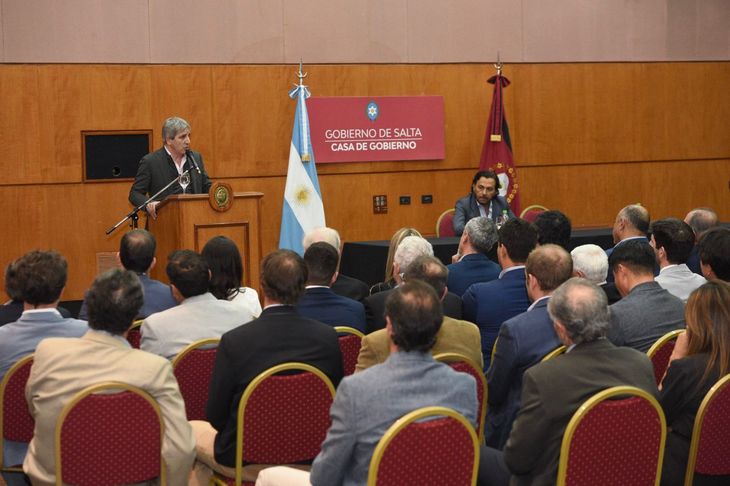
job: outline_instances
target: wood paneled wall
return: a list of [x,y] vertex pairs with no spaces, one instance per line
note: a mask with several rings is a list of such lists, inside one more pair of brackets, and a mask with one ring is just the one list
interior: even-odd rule
[[[103,232],[128,211],[128,182],[82,183],[81,130],[153,129],[155,146],[159,146],[161,120],[172,115],[184,116],[193,126],[193,146],[203,154],[211,177],[228,181],[235,189],[265,192],[263,204],[263,244],[265,252],[277,246],[294,103],[285,95],[294,79],[294,65],[192,65],[1,65],[0,70],[0,170],[4,176],[0,186],[0,266],[32,248],[58,248],[70,261],[70,280],[64,299],[79,299],[96,273],[96,253],[117,250],[121,231],[108,237]],[[505,92],[506,111],[511,130],[523,206],[537,202],[567,212],[576,226],[610,225],[618,209],[631,202],[646,204],[654,217],[681,216],[699,204],[716,208],[724,221],[730,220],[730,62],[696,63],[520,64],[505,67],[512,84]],[[318,167],[327,219],[347,240],[386,239],[400,226],[410,225],[432,234],[437,216],[467,191],[481,151],[492,88],[485,82],[494,69],[484,64],[451,64],[447,65],[317,65],[305,67],[314,96],[443,95],[445,100],[446,159],[439,161],[382,162],[322,165]],[[384,215],[372,214],[372,195],[388,194],[390,211]],[[398,206],[398,195],[411,195],[411,206]],[[422,194],[434,195],[431,206],[419,203]]]

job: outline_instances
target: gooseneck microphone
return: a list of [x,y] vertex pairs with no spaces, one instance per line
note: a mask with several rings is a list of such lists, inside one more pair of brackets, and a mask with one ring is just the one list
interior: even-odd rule
[[186,151],[186,156],[190,159],[194,169],[201,175],[201,171],[198,164],[193,155],[192,151],[188,148]]

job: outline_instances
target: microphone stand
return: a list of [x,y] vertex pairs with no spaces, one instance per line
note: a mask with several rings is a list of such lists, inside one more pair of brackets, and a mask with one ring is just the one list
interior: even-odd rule
[[179,181],[181,176],[191,172],[192,168],[189,168],[177,177],[171,180],[166,186],[150,197],[143,203],[134,209],[113,226],[104,233],[108,235],[114,231],[128,220],[131,220],[130,224],[130,228],[137,229],[139,216],[138,212],[145,208],[147,204],[156,199],[159,195],[163,193],[175,183]]

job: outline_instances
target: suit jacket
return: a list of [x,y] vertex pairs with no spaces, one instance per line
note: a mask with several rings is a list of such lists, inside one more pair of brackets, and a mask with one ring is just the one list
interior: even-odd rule
[[515,417],[520,406],[523,375],[528,368],[540,362],[544,356],[562,344],[555,333],[547,310],[548,298],[536,302],[533,308],[504,322],[500,329],[493,361],[487,372],[488,388],[488,411],[485,434],[488,446],[502,449],[507,440]]
[[360,301],[364,300],[369,294],[369,289],[367,284],[355,278],[344,275],[339,273],[337,278],[331,287],[332,290],[335,294],[355,300]]
[[643,389],[656,397],[658,393],[650,360],[645,354],[632,349],[615,347],[605,339],[577,345],[568,353],[529,368],[524,374],[521,406],[504,450],[504,461],[513,475],[511,485],[547,486],[556,484],[561,441],[566,427],[575,411],[589,398],[598,392],[613,386],[630,385]]
[[[456,353],[464,355],[482,367],[483,365],[479,330],[473,323],[444,316],[441,327],[437,335],[436,342],[431,351],[432,356],[442,353]],[[386,329],[381,329],[367,335],[363,338],[356,366],[356,372],[362,371],[375,365],[385,362],[390,355],[390,342]]]
[[607,282],[598,286],[603,290],[607,297],[608,303],[610,305],[617,302],[621,300],[621,296],[618,290],[613,282],[611,283]]
[[195,444],[192,430],[186,418],[185,407],[169,362],[163,358],[130,348],[123,337],[90,330],[82,338],[64,339],[55,338],[44,340],[37,348],[26,391],[26,397],[35,421],[35,430],[24,464],[24,470],[31,478],[34,485],[52,485],[55,479],[54,448],[54,434],[56,421],[64,405],[77,393],[88,386],[107,381],[117,381],[140,387],[151,395],[159,405],[164,422],[164,435],[162,445],[162,454],[167,467],[169,484],[187,484],[187,479],[195,457]]
[[[24,310],[24,305],[22,301],[18,300],[12,300],[3,305],[0,305],[0,326],[17,321],[21,316]],[[58,305],[57,309],[65,319],[73,316],[68,310]]]
[[447,286],[450,291],[457,295],[462,296],[472,284],[483,282],[488,282],[497,279],[501,271],[500,266],[491,260],[485,255],[480,253],[476,253],[463,256],[459,262],[453,263],[447,266],[449,272],[448,277]]
[[[147,154],[140,161],[137,173],[129,194],[129,200],[135,207],[141,205],[151,196],[155,194],[171,181],[179,176],[176,166],[171,157],[163,147],[154,152]],[[186,191],[191,194],[202,194],[207,193],[212,184],[206,172],[201,154],[191,151],[201,171],[200,175],[195,169],[190,171],[191,182]],[[182,188],[177,182],[160,195],[156,200],[162,200],[170,195],[183,193]],[[184,170],[194,167],[188,157],[183,167]]]
[[212,338],[219,338],[224,333],[254,319],[252,311],[244,307],[225,300],[216,299],[210,292],[187,298],[180,305],[158,313],[152,314],[144,320],[140,328],[141,334],[140,348],[145,351],[162,356],[168,359],[172,359],[186,346],[198,340]]
[[18,320],[0,327],[0,380],[12,365],[21,358],[28,354],[33,353],[41,340],[51,337],[80,337],[90,329],[85,321],[69,318],[63,318],[56,309],[47,309],[23,313]]
[[332,326],[349,326],[365,332],[366,328],[365,312],[363,304],[355,300],[338,295],[329,288],[325,287],[312,287],[305,290],[296,307],[297,312],[304,317],[319,321]]
[[342,361],[337,334],[331,326],[299,316],[292,306],[272,306],[263,310],[259,318],[243,326],[239,326],[223,335],[217,352],[206,411],[208,420],[217,431],[214,448],[217,463],[231,467],[235,466],[236,418],[238,404],[245,388],[257,375],[273,366],[288,362],[302,362],[316,367],[325,373],[336,387],[343,375]]
[[492,349],[502,323],[515,316],[526,311],[530,304],[526,290],[524,266],[516,266],[503,272],[501,277],[490,282],[474,284],[463,294],[463,310],[465,319],[476,324],[479,328],[481,333],[482,351],[486,368],[489,368]]
[[[144,303],[137,316],[138,319],[143,319],[152,314],[163,311],[179,305],[172,295],[171,288],[167,285],[159,281],[150,278],[147,274],[141,273],[137,273],[142,284],[144,296]],[[88,314],[86,298],[88,293],[86,292],[79,314],[79,319],[88,320]]]
[[699,255],[697,246],[695,245],[692,249],[686,263],[689,269],[693,272],[701,276],[703,276],[700,265]]
[[696,274],[690,270],[686,264],[679,265],[672,265],[662,268],[655,280],[659,285],[673,295],[679,298],[685,303],[692,291],[706,283],[706,278]]
[[657,283],[653,281],[637,285],[622,299],[609,307],[611,318],[608,334],[608,338],[617,346],[628,346],[643,352],[647,351],[655,341],[668,332],[685,327],[684,314],[684,303],[678,298],[672,295]]
[[[465,225],[470,219],[481,216],[479,208],[479,204],[473,192],[456,201],[455,206],[455,211],[453,221],[453,225],[456,236],[460,236],[463,232]],[[505,198],[497,195],[490,200],[490,208],[486,208],[488,214],[491,207],[493,221],[504,212],[502,211],[507,210],[509,219],[516,218]]]
[[477,397],[474,377],[453,370],[445,364],[436,362],[429,354],[416,352],[397,352],[381,364],[345,378],[340,385],[330,412],[332,423],[319,454],[312,465],[310,479],[312,486],[338,485],[351,486],[366,484],[369,464],[376,445],[389,426],[404,415],[419,408],[427,406],[442,406],[451,408],[464,415],[472,424],[476,423]]
[[[368,333],[385,328],[386,324],[384,313],[385,311],[385,301],[392,290],[382,291],[369,296],[363,302],[365,309]],[[460,297],[448,291],[446,296],[442,301],[444,315],[457,319],[462,319],[462,301]]]

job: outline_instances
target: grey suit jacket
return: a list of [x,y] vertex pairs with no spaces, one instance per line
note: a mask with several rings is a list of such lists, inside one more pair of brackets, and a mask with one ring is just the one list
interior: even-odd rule
[[[472,192],[456,201],[453,221],[453,225],[456,236],[460,236],[463,232],[465,224],[472,218],[481,216],[476,198]],[[513,219],[516,217],[505,198],[501,196],[495,196],[490,202],[490,208],[487,208],[487,215],[491,207],[492,215],[492,219],[496,219],[505,210],[507,210],[509,218]]]
[[578,345],[568,353],[538,364],[526,371],[524,375],[521,407],[504,450],[504,461],[513,475],[511,485],[549,486],[556,483],[561,442],[566,426],[579,406],[596,393],[610,387],[626,385],[635,386],[644,390],[656,397],[658,393],[651,363],[647,356],[632,349],[615,347],[604,338],[593,342]]
[[622,299],[609,307],[611,316],[608,338],[617,346],[628,346],[643,352],[647,351],[656,340],[668,332],[685,327],[683,302],[653,281],[637,285]]
[[343,379],[339,386],[330,413],[332,423],[322,447],[312,466],[310,480],[313,486],[343,485],[347,486],[362,485],[367,482],[368,467],[375,447],[389,426],[405,414],[424,406],[442,406],[451,408],[464,415],[472,424],[476,423],[477,400],[475,379],[467,374],[454,371],[447,365],[434,361],[430,354],[414,352],[398,352],[393,354],[383,363]]
[[673,295],[679,298],[685,303],[692,291],[706,283],[706,279],[702,276],[697,274],[690,270],[686,264],[672,265],[662,268],[655,280],[659,285]]

